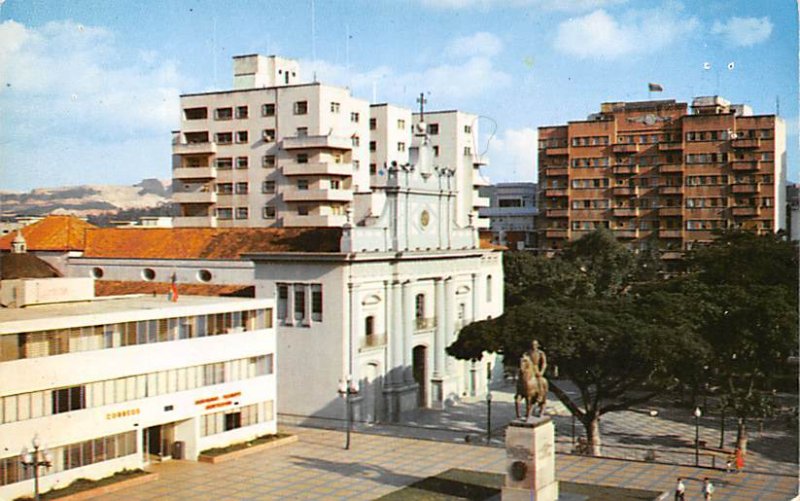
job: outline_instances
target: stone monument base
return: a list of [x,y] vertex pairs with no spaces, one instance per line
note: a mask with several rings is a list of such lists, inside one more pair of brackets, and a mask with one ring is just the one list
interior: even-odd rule
[[531,417],[528,421],[516,420],[511,422],[506,431],[506,473],[502,493],[502,501],[555,501],[559,494],[558,483],[555,478],[555,440],[554,425],[549,417]]

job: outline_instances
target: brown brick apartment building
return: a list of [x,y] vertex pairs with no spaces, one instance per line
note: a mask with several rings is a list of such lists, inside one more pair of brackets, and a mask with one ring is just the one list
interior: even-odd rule
[[540,247],[554,249],[599,227],[611,228],[617,238],[635,249],[656,245],[668,251],[680,251],[711,240],[715,229],[741,228],[763,233],[777,231],[785,226],[785,124],[775,115],[753,115],[748,106],[731,104],[720,96],[694,98],[691,108],[673,100],[603,103],[600,112],[589,116],[587,120],[539,128]]

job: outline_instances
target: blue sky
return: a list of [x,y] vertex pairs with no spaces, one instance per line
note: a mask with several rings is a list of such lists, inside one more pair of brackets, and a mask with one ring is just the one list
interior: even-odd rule
[[145,177],[170,178],[170,131],[178,127],[178,94],[231,88],[231,56],[252,53],[276,54],[301,60],[307,79],[315,72],[320,82],[351,87],[356,97],[412,107],[419,92],[426,92],[430,109],[460,109],[481,115],[482,143],[492,162],[484,171],[492,181],[535,181],[536,127],[581,119],[598,110],[601,101],[648,100],[647,82],[661,83],[665,91],[651,97],[689,102],[693,96],[717,94],[752,107],[756,113],[774,114],[777,101],[788,128],[789,179],[798,180],[798,7],[791,1],[501,0],[315,0],[312,38],[311,0],[238,1],[0,0],[0,190],[16,190],[76,184],[132,184]]

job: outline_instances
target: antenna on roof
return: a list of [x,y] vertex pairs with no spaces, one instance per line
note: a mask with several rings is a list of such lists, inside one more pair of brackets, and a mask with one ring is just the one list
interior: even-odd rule
[[311,38],[312,58],[313,78],[312,80],[315,84],[317,81],[316,72],[317,68],[316,59],[316,52],[315,29],[315,4],[314,0],[311,0]]

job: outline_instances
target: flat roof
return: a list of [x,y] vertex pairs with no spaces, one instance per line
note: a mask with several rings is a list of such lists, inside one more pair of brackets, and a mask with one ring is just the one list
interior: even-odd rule
[[178,301],[172,303],[163,295],[127,295],[96,298],[92,300],[27,306],[22,308],[0,308],[0,334],[14,333],[26,330],[25,323],[37,321],[48,320],[43,329],[37,328],[27,330],[42,330],[104,324],[104,317],[123,316],[127,318],[112,321],[132,321],[204,314],[268,307],[272,306],[274,300],[268,299],[191,296],[179,295]]

